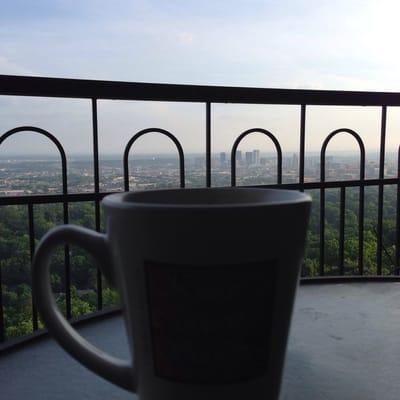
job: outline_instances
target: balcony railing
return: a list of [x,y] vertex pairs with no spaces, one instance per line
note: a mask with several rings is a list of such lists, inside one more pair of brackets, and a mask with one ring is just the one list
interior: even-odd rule
[[[69,193],[67,178],[67,160],[63,145],[56,136],[40,127],[28,126],[16,127],[6,132],[0,132],[0,145],[11,136],[27,131],[46,136],[57,148],[61,158],[62,174],[62,194],[28,195],[0,197],[0,206],[21,205],[27,207],[30,253],[32,257],[35,249],[34,205],[58,203],[63,206],[63,223],[69,223],[69,204],[77,202],[94,202],[95,230],[100,231],[101,223],[100,202],[107,193],[100,191],[99,174],[98,117],[98,100],[130,100],[203,103],[205,111],[205,129],[204,134],[206,167],[204,186],[211,187],[212,131],[211,127],[212,105],[218,103],[297,105],[299,114],[299,136],[295,138],[298,142],[299,154],[299,176],[297,183],[282,183],[282,150],[279,141],[266,127],[250,128],[238,136],[231,149],[231,185],[236,186],[236,153],[241,140],[253,133],[262,133],[274,143],[277,156],[277,183],[263,187],[278,187],[304,191],[319,190],[319,255],[318,278],[326,276],[325,261],[325,198],[327,189],[336,188],[340,190],[339,217],[338,266],[333,280],[347,275],[344,256],[345,234],[346,189],[358,187],[358,242],[357,279],[372,279],[365,276],[364,259],[364,236],[365,188],[372,186],[378,187],[378,208],[376,228],[376,274],[373,278],[397,279],[400,262],[400,187],[399,183],[400,169],[400,155],[398,159],[397,178],[384,178],[387,108],[400,106],[400,93],[359,92],[304,90],[260,89],[256,88],[130,83],[119,82],[8,76],[0,76],[0,96],[32,96],[56,98],[88,99],[91,104],[94,184],[94,190],[89,193]],[[307,107],[316,105],[335,106],[377,106],[381,108],[380,148],[379,157],[379,178],[365,179],[365,146],[359,134],[354,130],[342,128],[332,131],[323,142],[320,154],[320,182],[305,182],[305,173],[306,113]],[[360,164],[359,179],[342,181],[327,181],[325,165],[327,148],[331,139],[339,133],[351,135],[358,144],[360,152]],[[395,241],[395,268],[390,276],[383,277],[382,260],[385,249],[383,243],[383,217],[384,189],[386,185],[395,185],[397,189]],[[175,144],[179,157],[180,187],[185,187],[185,155],[182,145],[172,133],[160,128],[148,128],[137,133],[127,142],[123,156],[123,170],[124,190],[129,191],[129,167],[128,160],[130,149],[139,137],[156,132],[167,136]],[[69,248],[65,247],[64,253],[65,263],[64,287],[67,318],[71,319],[71,265]],[[0,264],[0,350],[9,346],[12,341],[7,341],[5,334],[1,268]],[[97,310],[101,315],[103,307],[102,288],[102,276],[97,271]],[[39,330],[38,317],[33,298],[32,323],[34,333]]]

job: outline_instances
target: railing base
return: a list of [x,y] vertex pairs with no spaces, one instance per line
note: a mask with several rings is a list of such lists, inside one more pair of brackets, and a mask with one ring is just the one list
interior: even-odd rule
[[[20,338],[7,339],[4,343],[0,344],[0,358],[3,356],[24,346],[30,344],[34,341],[38,341],[48,337],[48,331],[45,329],[41,329],[36,331],[35,331],[30,334],[19,337]],[[104,310],[99,311],[89,314],[74,318],[69,321],[72,325],[81,326],[94,320],[100,320],[119,313],[121,312],[121,307],[111,307]]]

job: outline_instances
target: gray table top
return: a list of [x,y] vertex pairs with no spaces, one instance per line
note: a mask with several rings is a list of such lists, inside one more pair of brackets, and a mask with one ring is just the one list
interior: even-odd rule
[[[288,348],[281,396],[281,400],[340,399],[387,400],[400,398],[400,283],[361,283],[306,285],[300,287],[296,302]],[[79,399],[136,399],[137,397],[103,380],[84,368],[63,351],[50,337],[0,357],[0,399],[19,399],[52,400],[72,398]],[[121,316],[114,316],[98,321],[94,321],[79,328],[80,333],[97,346],[119,357],[126,357],[127,347]]]

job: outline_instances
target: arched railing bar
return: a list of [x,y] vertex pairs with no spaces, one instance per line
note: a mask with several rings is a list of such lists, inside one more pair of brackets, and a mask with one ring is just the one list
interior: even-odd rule
[[52,141],[56,146],[59,151],[61,157],[62,169],[62,176],[63,194],[67,194],[67,166],[66,155],[64,150],[61,144],[57,138],[49,132],[41,128],[36,127],[32,126],[20,126],[22,127],[17,127],[10,130],[3,134],[0,138],[0,145],[9,137],[20,132],[35,132],[40,134],[46,137]]
[[320,174],[321,178],[321,182],[325,182],[325,156],[327,147],[331,139],[338,134],[342,132],[348,133],[354,137],[357,141],[359,145],[360,149],[360,180],[364,180],[365,176],[365,147],[361,138],[356,132],[350,129],[346,128],[340,128],[330,133],[326,138],[323,143],[321,150],[321,169]]
[[253,128],[248,130],[247,130],[239,135],[235,141],[232,148],[231,155],[231,186],[236,186],[236,155],[237,149],[240,143],[244,138],[250,134],[255,133],[261,133],[265,135],[271,139],[275,146],[277,153],[277,183],[280,184],[282,183],[282,151],[279,142],[273,134],[267,130],[260,128]]
[[[32,132],[37,133],[46,137],[56,146],[61,156],[62,172],[62,189],[63,195],[68,195],[67,176],[67,165],[66,154],[63,147],[58,139],[51,133],[41,128],[32,126],[20,126],[12,129],[4,133],[0,138],[0,145],[8,138],[21,132]],[[66,315],[68,319],[71,318],[71,292],[70,287],[71,283],[70,278],[70,258],[68,246],[65,246],[65,280],[66,302]],[[33,208],[30,202],[28,205],[29,233],[30,239],[30,249],[32,255],[34,251],[34,221]],[[64,224],[68,224],[69,220],[68,211],[68,205],[67,201],[63,201],[63,220]],[[34,330],[37,329],[37,313],[34,300],[32,302],[32,317]],[[31,294],[34,298],[34,293]]]
[[166,136],[172,140],[176,147],[178,151],[180,168],[180,187],[184,188],[185,186],[184,155],[183,148],[178,140],[173,134],[166,130],[159,128],[148,128],[140,131],[133,136],[128,142],[125,148],[124,153],[123,159],[124,175],[124,187],[125,191],[129,191],[129,166],[128,162],[129,154],[131,148],[135,141],[140,138],[140,137],[149,133],[160,133]]
[[[320,165],[320,179],[321,183],[325,182],[325,159],[327,146],[333,137],[342,132],[352,135],[356,140],[360,149],[360,181],[365,180],[365,147],[361,138],[355,131],[347,128],[340,128],[330,133],[325,139],[321,148]],[[321,275],[324,275],[325,253],[324,245],[325,227],[325,188],[322,186],[320,190],[320,260],[319,271]],[[364,210],[364,186],[360,184],[359,201],[359,252],[358,256],[359,272],[361,276],[363,273],[363,262]],[[341,272],[344,272],[343,260],[344,248],[344,216],[345,208],[344,204],[345,200],[345,188],[341,188],[340,231],[340,242],[339,255]]]

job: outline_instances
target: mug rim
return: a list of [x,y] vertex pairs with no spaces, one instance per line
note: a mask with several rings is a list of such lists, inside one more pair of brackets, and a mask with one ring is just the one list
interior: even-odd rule
[[[285,205],[291,204],[312,203],[311,197],[307,194],[296,190],[261,188],[237,187],[214,187],[212,188],[191,188],[161,189],[134,191],[111,194],[104,197],[102,203],[105,207],[113,209],[151,208],[164,209],[213,209],[261,207]],[[180,201],[177,201],[177,196],[180,196]],[[196,200],[203,196],[201,201]]]

